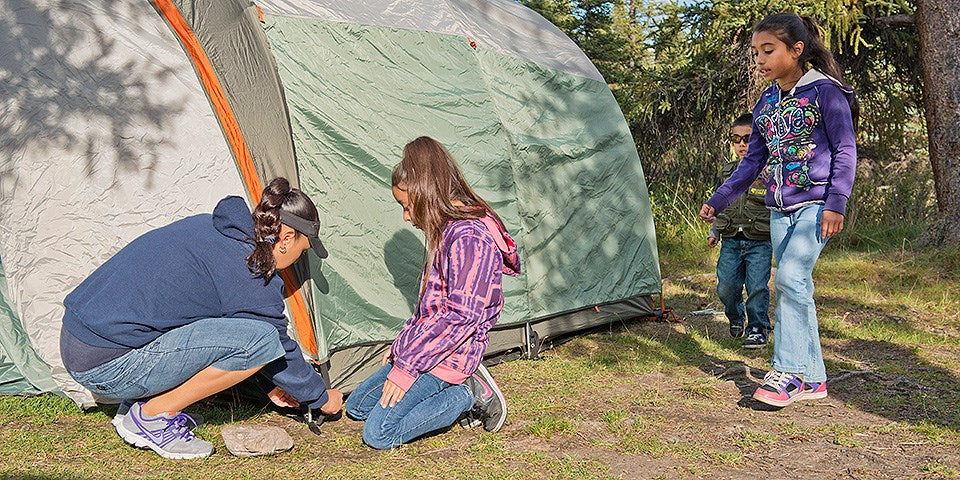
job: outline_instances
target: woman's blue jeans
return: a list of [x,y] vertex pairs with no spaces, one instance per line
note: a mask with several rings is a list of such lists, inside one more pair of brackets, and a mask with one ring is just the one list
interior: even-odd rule
[[807,205],[790,214],[771,212],[771,238],[778,269],[775,277],[776,297],[776,321],[774,333],[774,352],[771,364],[774,370],[803,375],[804,380],[810,382],[822,382],[827,379],[821,348],[814,295],[813,270],[817,260],[827,240],[821,237],[821,225],[822,205]]
[[454,423],[461,414],[473,406],[473,396],[468,386],[461,384],[450,384],[428,373],[421,374],[399,402],[393,407],[382,407],[379,403],[387,376],[392,368],[392,364],[387,364],[361,383],[348,398],[345,405],[347,415],[353,419],[365,421],[362,436],[364,442],[374,448],[383,450],[394,448],[432,431],[447,427]]

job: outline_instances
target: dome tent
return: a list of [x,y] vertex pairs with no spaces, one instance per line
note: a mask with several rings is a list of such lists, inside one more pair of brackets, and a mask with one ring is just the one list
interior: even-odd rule
[[621,318],[653,313],[650,297],[661,291],[653,222],[642,168],[626,122],[602,77],[576,45],[536,13],[510,1],[370,1],[366,2],[163,0],[147,1],[28,0],[1,21],[0,74],[4,101],[0,123],[0,252],[8,288],[0,291],[0,314],[11,320],[0,324],[0,391],[22,393],[60,389],[85,406],[94,398],[68,376],[59,360],[58,340],[63,298],[89,273],[137,235],[188,215],[208,211],[226,194],[246,195],[252,205],[266,180],[283,174],[317,201],[330,257],[322,262],[313,256],[285,275],[293,330],[309,356],[329,364],[332,383],[348,391],[377,365],[381,353],[413,309],[423,257],[422,235],[405,225],[390,192],[390,171],[408,140],[427,134],[447,145],[478,192],[498,211],[519,245],[525,273],[505,280],[506,308],[491,336],[489,354],[530,346],[532,333],[551,338]]

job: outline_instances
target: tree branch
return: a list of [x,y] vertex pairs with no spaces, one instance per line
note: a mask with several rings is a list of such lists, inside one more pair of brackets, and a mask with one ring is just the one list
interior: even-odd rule
[[890,26],[911,26],[915,25],[915,19],[914,15],[902,14],[896,14],[898,15],[893,15],[881,17],[874,19],[875,22],[884,24]]

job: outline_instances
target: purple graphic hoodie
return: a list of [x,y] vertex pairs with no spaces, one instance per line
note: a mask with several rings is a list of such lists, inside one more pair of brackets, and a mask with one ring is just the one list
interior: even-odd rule
[[753,111],[754,122],[748,152],[734,172],[706,203],[718,212],[722,211],[747,189],[759,175],[766,187],[765,202],[770,210],[789,213],[809,204],[823,204],[825,209],[843,214],[854,183],[857,156],[856,141],[849,101],[853,91],[814,68],[804,74],[795,87],[788,92],[781,91],[777,83],[766,89]]
[[488,215],[478,220],[455,220],[448,223],[443,231],[439,248],[434,257],[425,290],[414,314],[405,324],[393,343],[391,350],[393,366],[387,378],[406,392],[422,373],[429,373],[449,383],[460,384],[478,368],[488,344],[488,331],[499,319],[503,307],[502,274],[517,276],[520,271],[520,262],[515,243],[501,224]]

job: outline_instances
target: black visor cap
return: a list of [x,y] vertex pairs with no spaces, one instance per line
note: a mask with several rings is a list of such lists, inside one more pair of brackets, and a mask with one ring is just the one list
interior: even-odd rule
[[281,210],[280,215],[281,223],[286,224],[298,232],[308,237],[311,247],[315,252],[319,258],[324,259],[328,257],[328,253],[326,249],[319,238],[320,223],[308,220],[288,212]]

